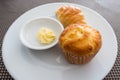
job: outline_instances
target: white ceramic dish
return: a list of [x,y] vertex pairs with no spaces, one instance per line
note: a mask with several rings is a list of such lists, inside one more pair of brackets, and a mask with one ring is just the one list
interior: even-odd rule
[[[56,45],[58,41],[58,39],[60,35],[64,28],[63,27],[61,23],[55,19],[47,17],[43,17],[45,18],[38,18],[34,19],[31,21],[30,21],[24,25],[21,29],[20,34],[20,39],[23,44],[27,47],[31,49],[40,50],[42,50],[50,48]],[[44,44],[39,41],[38,42],[37,36],[40,29],[40,28],[44,28],[43,27],[50,29],[54,32],[56,37],[54,41],[52,43],[48,44]]]
[[[6,67],[10,74],[17,80],[100,80],[106,76],[109,71],[110,71],[115,61],[117,53],[117,44],[116,37],[112,28],[108,22],[100,15],[94,11],[90,9],[80,5],[68,3],[52,3],[50,4],[42,5],[35,8],[27,12],[18,18],[11,26],[6,34],[3,42],[2,53],[3,60]],[[39,51],[31,50],[27,48],[22,45],[19,39],[19,34],[21,26],[25,24],[26,21],[31,20],[34,18],[42,16],[43,17],[51,17],[56,19],[56,17],[55,13],[58,8],[64,5],[71,5],[76,6],[82,9],[88,23],[89,24],[100,31],[102,36],[103,42],[102,46],[99,52],[98,53],[90,63],[83,65],[77,65],[69,64],[65,59],[61,53],[63,53],[62,52],[58,45],[57,45],[52,48],[47,50]]]

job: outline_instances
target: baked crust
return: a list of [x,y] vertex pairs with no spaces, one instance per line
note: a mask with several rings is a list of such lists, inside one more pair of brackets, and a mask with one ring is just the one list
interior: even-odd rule
[[65,27],[72,24],[86,24],[84,16],[82,12],[79,8],[72,6],[63,6],[59,8],[56,13],[57,15],[57,17],[59,20],[63,25]]
[[98,52],[102,44],[102,40],[101,35],[99,31],[91,27],[92,26],[77,24],[73,24],[71,25],[70,25],[64,29],[64,30],[61,34],[59,38],[59,43],[63,50],[63,51],[72,53],[73,55],[78,56],[83,56],[89,54],[94,54]]

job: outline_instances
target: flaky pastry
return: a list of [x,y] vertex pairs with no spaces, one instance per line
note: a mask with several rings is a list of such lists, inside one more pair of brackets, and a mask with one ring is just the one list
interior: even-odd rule
[[72,6],[63,6],[59,8],[56,13],[57,15],[57,17],[61,23],[62,23],[64,27],[67,27],[69,25],[78,23],[79,24],[86,24],[85,19],[83,13],[79,8]]

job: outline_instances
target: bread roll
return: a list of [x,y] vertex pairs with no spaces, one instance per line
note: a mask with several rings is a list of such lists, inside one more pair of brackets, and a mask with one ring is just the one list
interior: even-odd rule
[[59,8],[56,13],[57,15],[57,17],[61,23],[62,23],[64,27],[67,27],[69,25],[78,23],[79,24],[86,24],[84,16],[82,12],[79,8],[72,6],[63,6]]

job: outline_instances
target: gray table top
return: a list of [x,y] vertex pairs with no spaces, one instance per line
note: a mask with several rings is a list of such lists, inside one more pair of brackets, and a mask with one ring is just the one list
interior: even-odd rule
[[115,32],[116,36],[117,36],[118,46],[118,53],[116,61],[112,69],[109,73],[104,79],[105,80],[110,80],[108,79],[116,80],[120,80],[120,44],[119,46],[120,42],[120,30],[119,32],[120,28],[120,8],[119,10],[120,6],[120,0],[0,0],[0,79],[3,80],[13,80],[13,79],[7,71],[2,60],[2,55],[1,57],[2,52],[1,49],[4,36],[10,25],[21,15],[28,10],[33,8],[42,4],[56,2],[67,2],[76,3],[90,8],[96,11],[104,17],[110,24]]

